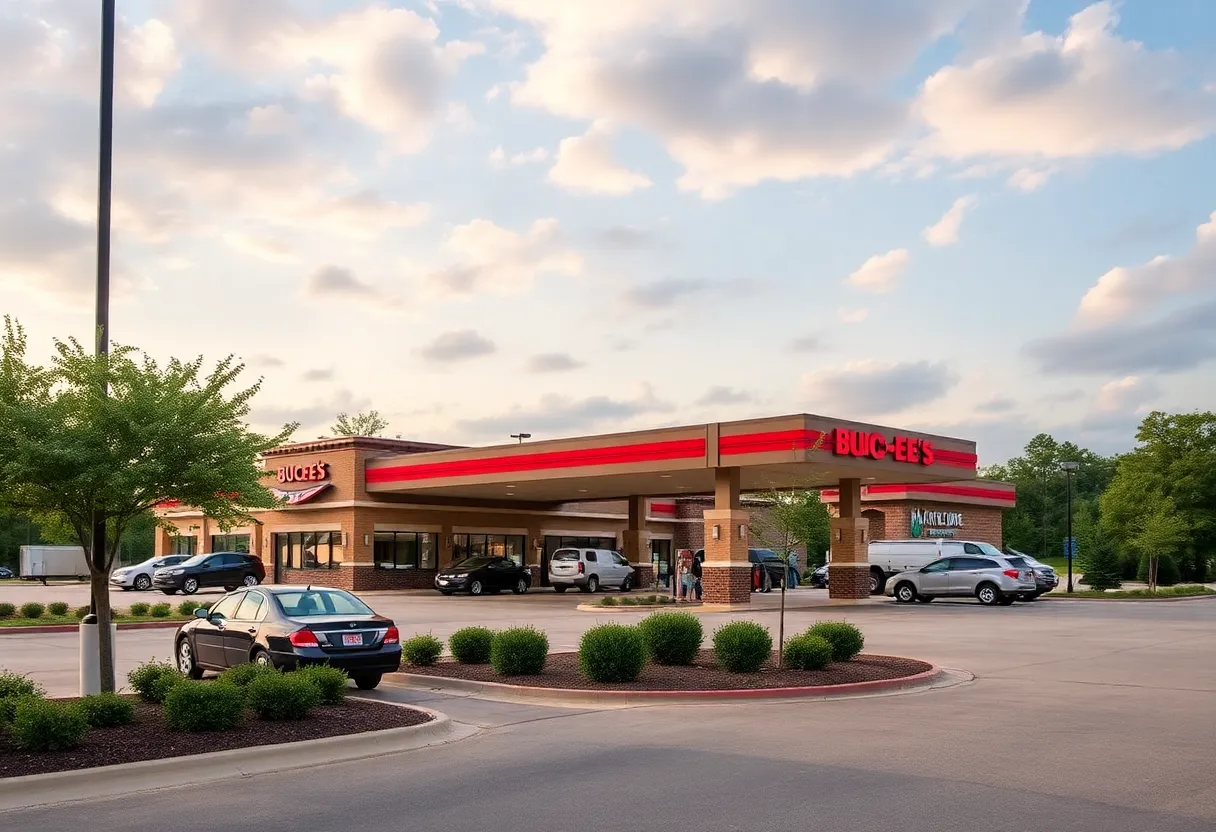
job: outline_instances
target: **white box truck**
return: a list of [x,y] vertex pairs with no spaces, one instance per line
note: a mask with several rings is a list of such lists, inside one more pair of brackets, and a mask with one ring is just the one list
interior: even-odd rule
[[20,546],[20,578],[28,580],[38,580],[46,578],[70,578],[85,579],[90,575],[84,548],[77,546]]

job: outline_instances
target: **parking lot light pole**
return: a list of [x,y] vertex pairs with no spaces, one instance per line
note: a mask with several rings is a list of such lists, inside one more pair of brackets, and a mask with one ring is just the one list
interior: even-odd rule
[[1066,475],[1067,487],[1066,547],[1067,551],[1067,593],[1071,594],[1074,590],[1073,577],[1073,562],[1075,546],[1073,538],[1072,484],[1072,475],[1080,468],[1079,463],[1072,461],[1067,461],[1060,464]]
[[532,435],[529,433],[510,434],[510,438],[518,440],[519,444],[522,444],[524,440],[532,438]]

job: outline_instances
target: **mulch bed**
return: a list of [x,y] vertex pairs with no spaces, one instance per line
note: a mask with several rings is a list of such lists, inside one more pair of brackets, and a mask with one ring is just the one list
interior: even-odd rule
[[286,743],[418,725],[430,721],[432,717],[423,711],[374,702],[349,700],[345,705],[318,707],[310,718],[296,722],[266,722],[249,713],[241,726],[231,731],[193,734],[170,731],[164,724],[161,706],[136,701],[135,721],[130,725],[111,728],[90,729],[80,747],[63,752],[28,752],[15,749],[7,733],[0,732],[0,778],[73,770],[274,744]]
[[631,683],[611,684],[591,682],[579,671],[577,653],[551,653],[542,674],[535,676],[501,677],[488,665],[463,665],[447,659],[429,667],[403,667],[401,671],[413,674],[534,687],[591,690],[628,690],[675,691],[763,689],[833,685],[904,678],[930,670],[931,664],[912,659],[863,654],[849,662],[833,663],[821,671],[777,670],[775,656],[756,674],[732,673],[717,667],[712,650],[701,650],[693,666],[678,667],[647,664],[637,680]]

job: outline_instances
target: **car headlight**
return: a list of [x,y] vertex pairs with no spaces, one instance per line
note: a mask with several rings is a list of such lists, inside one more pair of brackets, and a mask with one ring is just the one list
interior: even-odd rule
[[178,575],[183,574],[185,570],[180,568],[176,568],[172,569],[164,570],[165,574],[172,575]]

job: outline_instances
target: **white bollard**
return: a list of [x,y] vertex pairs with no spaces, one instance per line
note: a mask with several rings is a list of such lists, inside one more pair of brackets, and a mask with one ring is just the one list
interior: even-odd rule
[[[80,697],[99,693],[101,689],[100,670],[99,626],[96,622],[90,623],[83,623],[79,625],[80,640],[79,671],[79,687]],[[116,624],[111,624],[111,644],[116,645],[117,628]],[[111,657],[115,653],[112,648]]]

